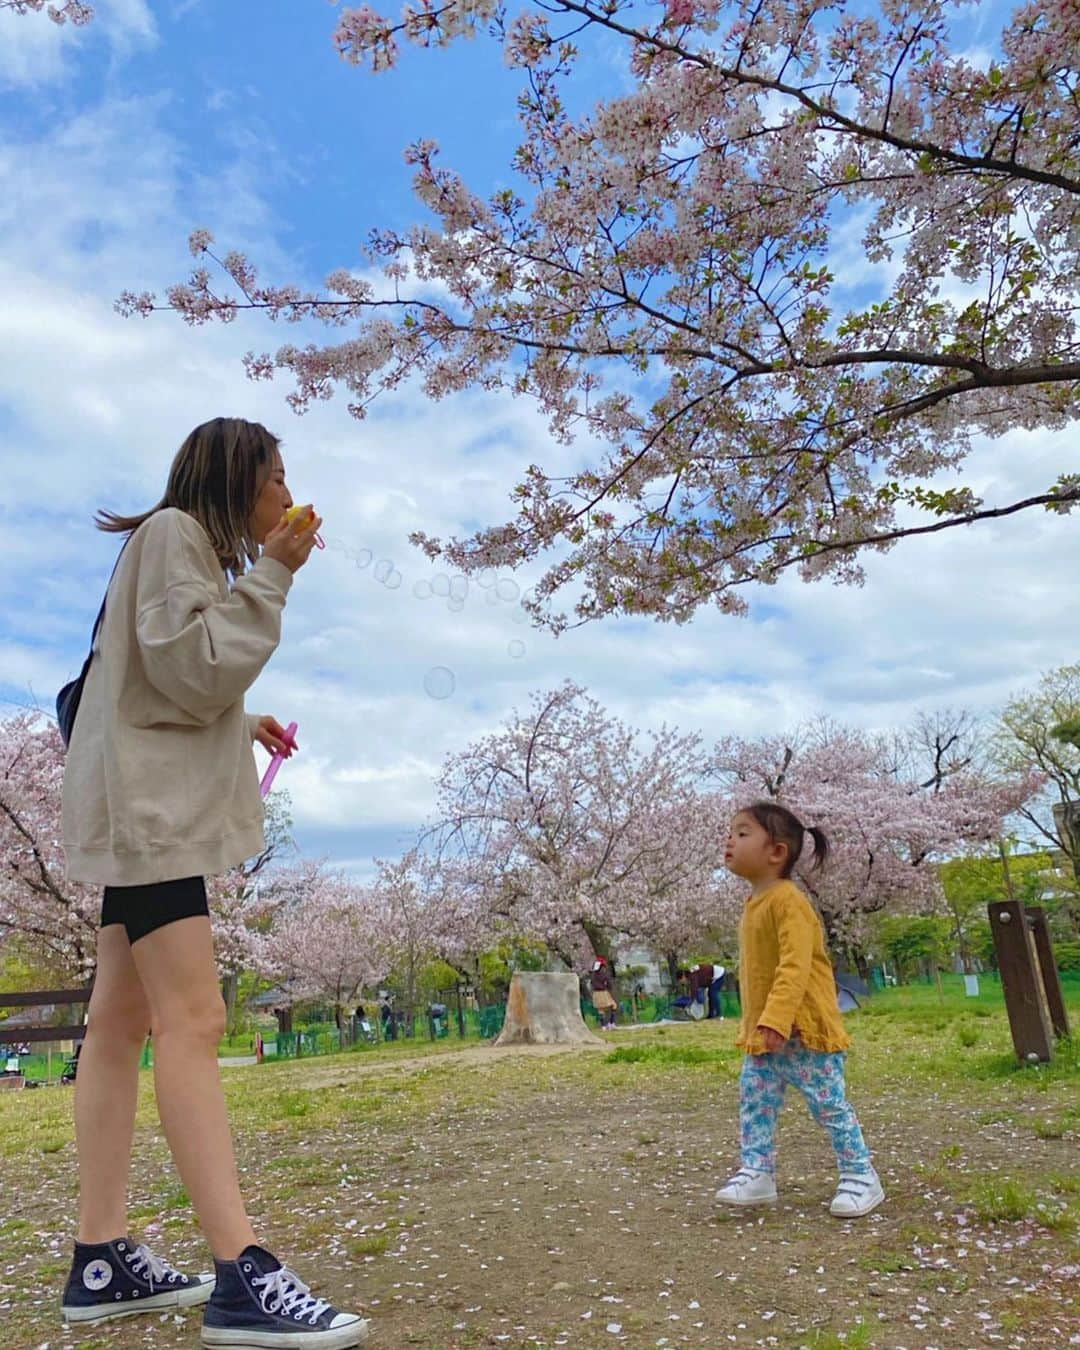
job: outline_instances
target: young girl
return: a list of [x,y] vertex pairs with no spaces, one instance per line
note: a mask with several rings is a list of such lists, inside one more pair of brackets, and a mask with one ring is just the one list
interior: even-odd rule
[[[75,1115],[80,1177],[79,1233],[62,1307],[65,1321],[82,1323],[205,1303],[202,1344],[209,1347],[273,1346],[344,1350],[365,1340],[369,1324],[356,1315],[340,1313],[258,1243],[241,1198],[216,1056],[225,1025],[203,879],[257,855],[263,847],[263,813],[252,743],[291,754],[278,721],[245,714],[243,697],[279,643],[282,611],[295,573],[307,562],[318,525],[288,524],[283,515],[292,504],[276,439],[258,424],[220,417],[195,429],[179,449],[161,502],[134,518],[99,512],[98,528],[128,535],[112,581],[69,748],[63,790],[63,835],[70,878],[105,886],[96,973],[76,1083]],[[126,1199],[141,1049],[152,1030],[158,1110],[174,1160],[215,1257],[215,1275],[185,1275],[127,1235]]]
[[807,830],[793,813],[777,803],[762,801],[743,809],[734,816],[725,855],[727,868],[752,884],[740,926],[740,991],[742,1022],[737,1044],[746,1050],[740,1081],[741,1168],[715,1195],[719,1202],[740,1206],[773,1203],[777,1200],[775,1130],[786,1087],[791,1083],[803,1093],[814,1119],[827,1130],[837,1156],[841,1181],[831,1204],[831,1214],[849,1219],[868,1214],[885,1196],[852,1107],[845,1098],[844,1053],[850,1042],[841,1022],[833,970],[826,952],[823,925],[805,895],[789,878],[801,854],[807,832],[814,839],[813,866],[819,867],[827,856],[828,842],[820,829]]

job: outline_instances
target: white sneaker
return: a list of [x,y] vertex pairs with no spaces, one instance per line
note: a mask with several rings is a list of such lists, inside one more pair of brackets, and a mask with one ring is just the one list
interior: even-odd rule
[[742,1168],[722,1187],[715,1193],[716,1202],[736,1206],[749,1206],[776,1203],[777,1193],[774,1174]]
[[885,1196],[880,1180],[875,1171],[869,1173],[853,1175],[841,1175],[839,1185],[830,1207],[830,1214],[842,1218],[853,1218],[860,1217],[870,1212],[884,1200]]

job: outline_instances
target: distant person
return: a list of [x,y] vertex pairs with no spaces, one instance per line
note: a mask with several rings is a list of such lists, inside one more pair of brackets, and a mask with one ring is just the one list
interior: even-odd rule
[[694,1002],[704,1009],[708,1006],[709,991],[714,977],[714,966],[708,962],[699,962],[690,967],[689,977],[691,993]]
[[724,1016],[722,1005],[722,992],[724,988],[726,977],[726,968],[722,965],[713,965],[713,974],[708,986],[708,1018],[723,1020]]
[[[132,516],[100,511],[98,528],[127,537],[107,593],[72,730],[63,785],[63,838],[70,880],[104,887],[95,979],[74,1093],[79,1170],[79,1230],[61,1311],[66,1322],[89,1325],[120,1317],[204,1304],[202,1346],[296,1347],[302,1321],[304,1345],[314,1350],[344,1350],[365,1340],[369,1325],[357,1315],[340,1313],[258,1242],[241,1195],[217,1057],[225,1024],[204,881],[262,852],[265,822],[252,741],[287,757],[296,748],[275,718],[248,716],[243,698],[280,643],[282,613],[296,572],[308,561],[319,518],[286,519],[292,503],[277,439],[258,423],[218,417],[192,430],[173,460],[164,494],[154,507]],[[176,1165],[216,1261],[213,1274],[185,1275],[128,1235],[126,1204],[140,1055],[152,1026],[158,1111]]]
[[838,1008],[834,972],[826,951],[823,924],[804,893],[790,878],[808,833],[813,840],[813,867],[821,867],[829,847],[821,829],[807,829],[789,809],[767,800],[738,811],[733,820],[725,854],[727,868],[752,885],[740,924],[740,989],[742,1022],[737,1043],[746,1050],[740,1081],[741,1169],[716,1193],[716,1201],[738,1207],[776,1202],[776,1126],[786,1087],[791,1084],[804,1094],[813,1118],[827,1130],[839,1164],[840,1182],[831,1204],[831,1214],[844,1219],[866,1215],[884,1200],[884,1193],[854,1111],[846,1098],[844,1078],[845,1051],[850,1043]]
[[592,1003],[600,1018],[601,1029],[611,1030],[616,1024],[618,1005],[613,992],[614,984],[610,968],[605,957],[601,955],[596,957],[589,975]]

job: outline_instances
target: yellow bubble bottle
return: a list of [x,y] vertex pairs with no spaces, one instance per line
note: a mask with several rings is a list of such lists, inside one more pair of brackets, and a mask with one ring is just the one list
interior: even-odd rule
[[[295,505],[285,510],[285,520],[290,524],[302,523],[302,529],[311,528],[317,515],[311,507]],[[320,536],[315,534],[315,545],[321,549],[325,547],[324,543]]]

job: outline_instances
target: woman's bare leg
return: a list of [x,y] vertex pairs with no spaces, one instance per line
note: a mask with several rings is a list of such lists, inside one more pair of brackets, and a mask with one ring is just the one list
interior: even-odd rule
[[111,924],[99,931],[96,976],[88,1011],[87,1028],[78,1064],[75,1091],[75,1120],[79,1167],[79,1242],[103,1244],[125,1234],[128,1179],[137,1100],[139,1060],[150,1028],[150,1013],[123,924]]
[[174,1160],[215,1258],[234,1261],[248,1244],[256,1241],[240,1193],[233,1147],[217,1060],[217,1047],[224,1030],[225,1011],[218,984],[209,918],[201,915],[172,922],[137,940],[131,950],[149,1004],[153,1037],[156,1093],[159,1113]]

